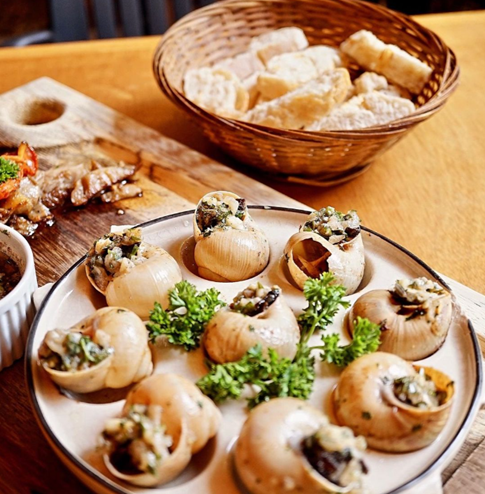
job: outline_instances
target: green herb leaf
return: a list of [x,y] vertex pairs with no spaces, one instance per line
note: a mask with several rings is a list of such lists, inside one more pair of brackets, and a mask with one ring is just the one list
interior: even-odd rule
[[4,157],[0,156],[0,184],[4,183],[11,179],[14,179],[18,178],[20,172],[20,168],[18,164]]
[[310,356],[309,350],[300,354],[299,358],[293,361],[287,358],[279,357],[275,350],[269,349],[266,356],[263,355],[262,346],[259,344],[249,350],[239,361],[215,365],[209,363],[210,372],[198,381],[197,385],[203,393],[219,403],[229,399],[236,399],[240,397],[246,384],[257,385],[258,392],[253,397],[248,399],[248,407],[251,408],[272,398],[290,396],[303,399],[307,399],[311,394],[315,377],[314,364],[314,358]]
[[314,347],[322,350],[321,358],[325,361],[336,365],[339,367],[345,367],[358,358],[363,355],[374,352],[379,348],[381,332],[379,325],[372,323],[368,319],[358,317],[354,327],[353,341],[349,344],[344,346],[339,346],[339,335],[337,334],[322,336],[323,347]]
[[220,293],[214,288],[198,292],[195,286],[184,280],[175,285],[174,289],[169,291],[169,306],[166,312],[157,301],[150,315],[150,322],[146,324],[151,342],[161,335],[167,335],[171,344],[182,346],[189,351],[199,347],[201,338],[207,323],[218,309],[226,304],[219,298]]
[[345,293],[345,287],[338,285],[332,284],[334,277],[331,272],[322,273],[318,279],[309,278],[305,281],[303,293],[308,303],[302,314],[298,317],[298,321],[301,331],[301,337],[300,344],[306,344],[315,331],[324,330],[333,320],[340,307],[348,308],[350,304],[343,300]]

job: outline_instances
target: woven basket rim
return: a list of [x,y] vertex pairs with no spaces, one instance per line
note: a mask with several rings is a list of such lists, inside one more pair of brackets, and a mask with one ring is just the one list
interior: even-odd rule
[[[451,94],[457,89],[460,71],[455,54],[436,33],[423,26],[407,15],[394,11],[382,6],[360,0],[340,0],[339,3],[351,8],[357,5],[361,8],[380,11],[391,16],[401,22],[406,22],[423,31],[435,41],[442,51],[445,66],[440,86],[436,92],[431,98],[409,115],[385,124],[373,126],[352,130],[333,130],[319,131],[297,130],[274,128],[234,119],[225,118],[205,110],[189,100],[183,93],[172,86],[169,81],[164,69],[163,58],[165,47],[184,30],[188,24],[204,23],[208,18],[223,13],[230,7],[245,8],[260,6],[264,3],[282,5],[286,0],[224,0],[201,8],[188,14],[173,25],[165,34],[156,49],[153,60],[153,69],[156,77],[162,89],[178,106],[188,109],[199,117],[211,122],[225,125],[236,130],[242,130],[265,137],[292,140],[305,140],[317,142],[321,137],[355,139],[386,135],[398,134],[428,118],[442,108]],[[295,0],[294,2],[309,5],[322,4],[327,0]]]

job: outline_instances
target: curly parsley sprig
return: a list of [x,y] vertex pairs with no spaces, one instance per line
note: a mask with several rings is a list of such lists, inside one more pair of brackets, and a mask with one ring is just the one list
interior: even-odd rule
[[195,286],[184,279],[175,285],[173,289],[169,291],[169,308],[165,311],[157,301],[154,308],[150,313],[150,321],[147,325],[150,339],[153,343],[160,335],[166,335],[171,344],[183,346],[185,350],[190,351],[199,347],[201,338],[207,323],[218,309],[225,305],[224,301],[220,299],[220,292],[214,288],[198,292]]
[[18,179],[20,172],[20,168],[18,164],[0,155],[0,184],[12,179]]

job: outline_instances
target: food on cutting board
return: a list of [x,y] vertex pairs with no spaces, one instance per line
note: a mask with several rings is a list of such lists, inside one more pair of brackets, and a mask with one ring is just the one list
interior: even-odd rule
[[145,379],[129,392],[120,418],[113,418],[108,421],[103,432],[101,444],[105,451],[104,460],[107,467],[114,476],[134,485],[150,487],[164,484],[177,477],[188,465],[193,454],[199,452],[218,431],[222,417],[220,412],[211,400],[204,396],[193,383],[182,377],[175,374],[157,374]]
[[233,193],[225,191],[217,191],[206,194],[199,202],[196,208],[193,222],[195,243],[194,256],[199,275],[207,280],[228,282],[241,281],[252,277],[260,273],[268,264],[270,252],[268,240],[265,235],[258,227],[249,214],[245,200]]
[[318,278],[323,272],[330,272],[334,275],[336,283],[345,286],[347,296],[356,291],[363,277],[365,265],[364,247],[361,234],[360,219],[354,210],[344,214],[331,207],[327,207],[310,214],[306,222],[300,227],[300,231],[292,236],[288,241],[284,250],[284,259],[287,264],[290,275],[297,286],[302,290],[305,282],[308,278]]
[[143,241],[141,228],[131,228],[118,233],[109,233],[95,241],[88,253],[85,265],[86,274],[93,287],[104,295],[109,306],[120,306],[131,310],[143,318],[147,318],[152,310],[154,302],[158,302],[165,308],[169,306],[168,293],[178,281],[182,280],[181,270],[174,258],[163,249]]
[[0,251],[0,300],[2,299],[16,287],[20,280],[22,276],[19,267],[17,263],[11,256],[4,252]]
[[45,171],[38,170],[38,162],[37,153],[24,141],[19,147],[16,154],[5,154],[0,157],[0,221],[14,228],[25,236],[32,236],[40,224],[52,224],[54,220],[51,210],[68,202],[76,207],[84,205],[98,196],[103,202],[111,202],[130,197],[140,196],[143,192],[139,187],[126,181],[132,179],[138,166],[115,162],[102,163],[84,156],[81,160],[55,166]]
[[145,326],[138,316],[125,308],[117,307],[106,307],[98,310],[69,329],[54,329],[47,333],[38,351],[39,361],[54,382],[62,388],[79,393],[88,393],[107,388],[122,388],[140,380],[151,374],[153,367]]
[[446,424],[451,409],[454,393],[454,385],[452,380],[442,372],[428,367],[415,366],[395,355],[381,352],[377,352],[359,358],[349,365],[341,375],[333,396],[335,414],[339,423],[349,427],[356,433],[365,437],[369,447],[388,452],[408,452],[423,448],[435,440]]
[[278,286],[267,287],[258,282],[251,284],[236,295],[230,305],[218,311],[206,325],[203,342],[205,349],[213,362],[220,363],[232,362],[240,359],[253,347],[260,344],[265,354],[269,347],[276,351],[279,356],[291,359],[295,357],[300,334],[299,327],[295,315],[284,299]]
[[[213,66],[192,69],[187,72],[184,79],[184,90],[187,98],[203,108],[223,117],[236,119],[276,128],[317,131],[336,130],[354,130],[387,123],[411,114],[416,110],[410,94],[419,94],[431,76],[433,68],[394,45],[385,44],[369,31],[363,30],[356,32],[342,43],[339,48],[323,45],[309,46],[303,30],[290,26],[254,37],[249,44],[247,51],[218,62]],[[348,68],[351,62],[356,63],[365,71],[352,81]]]
[[402,358],[413,361],[427,358],[438,350],[443,344],[450,328],[453,316],[453,301],[450,293],[437,283],[424,277],[413,279],[398,279],[391,290],[371,290],[360,296],[353,305],[349,313],[349,330],[353,331],[353,322],[358,317],[367,318],[381,327],[382,334],[380,350],[398,355]]
[[342,493],[357,494],[365,492],[365,477],[368,471],[363,459],[367,441],[361,436],[356,437],[349,428],[332,425],[327,417],[319,410],[300,400],[293,398],[276,398],[257,407],[250,415],[244,424],[236,444],[234,459],[237,472],[243,483],[252,494],[261,494],[291,492],[298,492],[304,494],[325,493]]

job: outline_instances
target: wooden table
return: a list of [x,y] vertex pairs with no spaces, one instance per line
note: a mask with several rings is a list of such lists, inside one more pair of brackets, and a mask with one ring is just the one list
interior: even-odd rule
[[[422,16],[418,20],[440,34],[455,51],[462,69],[461,86],[442,112],[420,126],[413,133],[375,162],[368,172],[350,183],[327,189],[321,189],[280,183],[235,163],[207,142],[194,127],[190,127],[185,116],[162,96],[151,73],[151,58],[158,38],[130,39],[0,50],[0,93],[42,76],[49,76],[94,98],[184,144],[257,179],[296,200],[317,208],[332,204],[340,210],[357,209],[365,225],[384,234],[405,246],[439,271],[485,294],[485,264],[482,258],[482,246],[485,242],[485,229],[479,227],[485,214],[485,138],[485,126],[479,110],[484,107],[485,99],[482,84],[485,79],[485,13],[468,13]],[[20,361],[1,373],[0,384],[0,493],[76,493],[87,491],[59,462],[41,435],[30,410],[24,385],[23,367]],[[161,204],[160,213],[168,212],[188,202],[195,202],[200,195],[197,180],[213,189],[235,185],[246,187],[251,202],[294,203],[291,199],[262,187],[223,167],[215,165],[185,171],[185,178],[190,175],[191,188],[174,174],[168,177],[165,186],[179,196],[179,201]],[[479,466],[485,459],[485,411],[482,410],[466,443],[458,456],[445,472],[446,493],[482,493],[485,488],[485,474]],[[62,265],[56,269],[40,270],[39,284],[54,280],[64,270]],[[79,256],[72,251],[63,262],[69,264]]]

